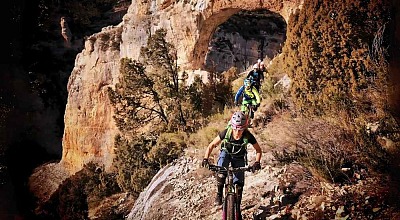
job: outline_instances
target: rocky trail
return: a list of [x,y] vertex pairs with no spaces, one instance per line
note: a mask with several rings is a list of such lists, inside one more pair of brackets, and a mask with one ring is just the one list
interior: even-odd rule
[[[323,179],[296,161],[283,165],[279,163],[274,156],[273,151],[283,151],[292,141],[297,140],[288,134],[294,134],[302,127],[293,122],[289,122],[282,118],[274,121],[263,129],[255,128],[250,129],[255,135],[263,149],[262,169],[254,173],[245,172],[246,177],[241,208],[243,219],[269,220],[290,219],[395,219],[399,216],[395,210],[385,203],[383,198],[390,189],[382,183],[383,179],[379,176],[362,169],[355,172],[349,178],[349,184],[332,183]],[[221,218],[221,206],[214,206],[214,200],[216,193],[216,181],[213,172],[201,167],[201,157],[187,156],[181,158],[159,171],[147,188],[141,193],[127,219],[133,220],[140,219],[144,220],[165,219],[204,219],[215,220]],[[255,154],[253,147],[249,147],[248,160],[250,165],[254,160]],[[199,155],[199,149],[188,149],[187,155]],[[273,140],[264,138],[265,132],[270,133]],[[272,142],[281,147],[270,147]],[[317,126],[310,122],[310,126]]]

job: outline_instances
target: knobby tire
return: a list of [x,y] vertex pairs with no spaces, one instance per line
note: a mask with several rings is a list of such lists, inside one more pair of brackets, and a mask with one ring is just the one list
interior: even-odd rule
[[235,196],[232,194],[228,194],[225,201],[226,203],[225,208],[226,208],[225,212],[226,216],[226,220],[236,220],[235,213]]

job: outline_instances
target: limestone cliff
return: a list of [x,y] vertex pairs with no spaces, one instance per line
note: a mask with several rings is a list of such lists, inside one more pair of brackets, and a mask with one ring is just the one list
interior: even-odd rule
[[[200,0],[196,1],[178,0],[163,0],[141,1],[133,0],[122,22],[118,26],[103,28],[102,32],[92,35],[86,39],[84,50],[76,57],[75,66],[68,81],[68,100],[64,117],[65,127],[63,141],[63,153],[61,162],[57,165],[58,169],[66,170],[70,175],[80,170],[86,162],[93,161],[104,165],[109,169],[113,158],[113,151],[114,137],[118,132],[113,119],[113,110],[107,95],[107,87],[112,87],[118,82],[119,68],[119,60],[125,57],[138,58],[141,46],[145,45],[149,34],[160,28],[165,28],[167,32],[167,40],[176,46],[178,53],[178,64],[184,69],[199,69],[203,68],[210,40],[217,27],[231,17],[242,10],[251,11],[265,9],[282,16],[287,23],[289,16],[302,5],[302,0],[273,0],[269,1],[249,0]],[[38,168],[30,180],[30,188],[41,199],[46,200],[48,195],[56,189],[57,185],[52,183],[61,181],[50,178],[40,178],[41,168]]]

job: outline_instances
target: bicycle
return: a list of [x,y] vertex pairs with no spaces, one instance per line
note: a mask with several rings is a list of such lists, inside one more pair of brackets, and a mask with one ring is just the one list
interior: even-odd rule
[[241,111],[248,116],[249,119],[253,119],[254,117],[254,111],[255,113],[254,108],[256,106],[254,106],[250,104],[244,104],[246,105],[241,105]]
[[214,172],[218,172],[227,173],[227,176],[225,182],[224,198],[222,212],[222,220],[239,220],[240,218],[240,208],[238,204],[238,194],[237,185],[233,185],[233,174],[236,172],[245,171],[249,171],[254,172],[252,166],[244,167],[232,168],[234,167],[228,167],[228,168],[220,166],[214,165],[210,165],[209,164],[208,169]]

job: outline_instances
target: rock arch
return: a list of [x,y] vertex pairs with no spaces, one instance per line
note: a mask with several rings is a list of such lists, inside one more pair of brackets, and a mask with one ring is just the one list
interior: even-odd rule
[[291,14],[302,7],[303,0],[273,0],[269,1],[261,0],[209,0],[199,1],[175,0],[160,2],[162,1],[147,1],[145,3],[134,0],[132,4],[137,6],[135,8],[130,7],[128,14],[124,16],[124,29],[122,35],[122,42],[126,42],[121,45],[121,57],[130,57],[136,59],[139,57],[139,52],[138,47],[145,45],[149,34],[154,32],[161,27],[167,30],[167,40],[175,45],[177,49],[178,59],[178,64],[184,69],[199,69],[203,67],[205,56],[208,50],[208,45],[217,27],[228,20],[232,16],[243,10],[247,11],[266,10],[281,16],[287,23]]
[[235,67],[241,72],[246,71],[249,66],[257,62],[258,59],[267,60],[272,60],[276,55],[280,53],[283,44],[286,39],[286,21],[278,14],[264,9],[252,11],[242,10],[232,16],[225,22],[218,26],[209,42],[208,48],[203,65],[204,69],[210,72],[222,72],[228,70],[231,66]]
[[303,1],[271,1],[267,2],[260,0],[254,0],[242,1],[238,0],[234,1],[228,1],[221,0],[217,1],[213,1],[205,11],[203,14],[204,16],[198,28],[199,33],[194,45],[193,50],[190,54],[189,61],[193,69],[202,68],[205,62],[205,58],[208,50],[208,45],[217,27],[228,20],[229,18],[243,10],[251,11],[262,10],[268,10],[276,14],[281,15],[283,19],[287,22],[290,16],[297,8],[301,8]]

